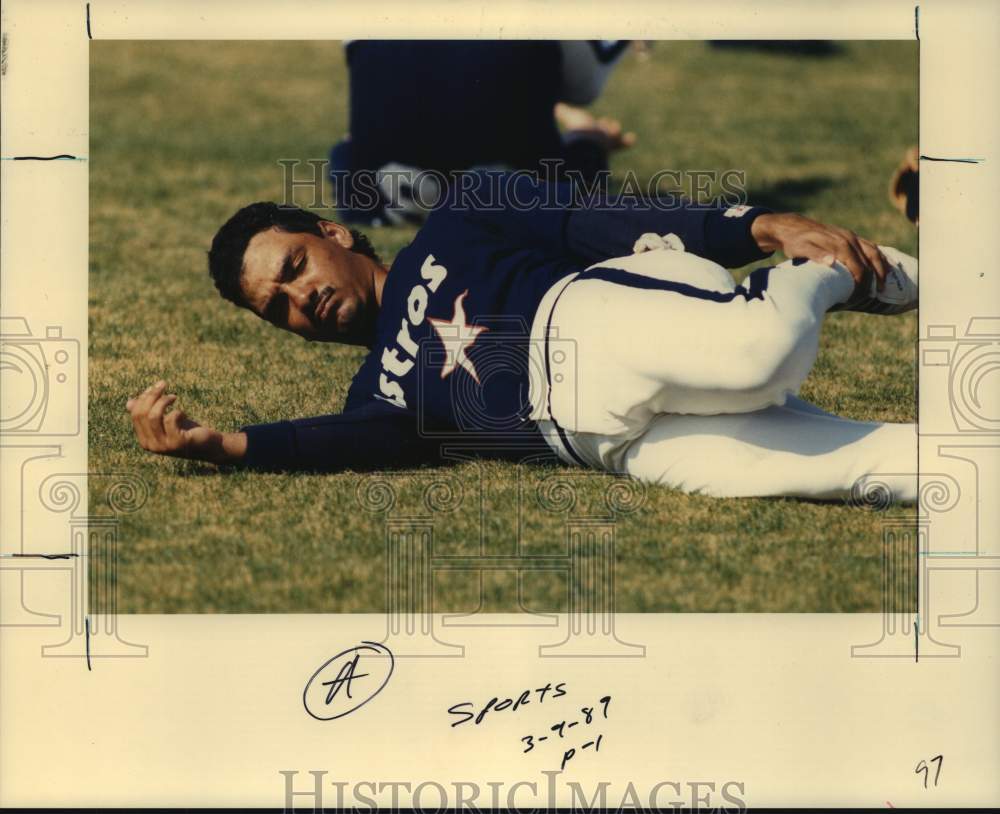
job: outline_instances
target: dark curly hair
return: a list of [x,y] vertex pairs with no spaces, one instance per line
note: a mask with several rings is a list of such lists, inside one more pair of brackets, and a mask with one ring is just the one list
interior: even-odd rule
[[[260,232],[272,227],[293,233],[305,232],[319,236],[323,234],[318,223],[324,219],[313,212],[294,207],[283,207],[271,202],[256,202],[239,210],[217,231],[208,254],[209,273],[216,287],[223,298],[241,307],[248,308],[240,282],[245,251],[251,239]],[[353,240],[352,250],[377,262],[382,262],[365,235],[351,228]]]

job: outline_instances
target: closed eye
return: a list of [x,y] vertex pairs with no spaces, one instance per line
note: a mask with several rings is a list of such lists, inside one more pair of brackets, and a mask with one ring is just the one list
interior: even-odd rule
[[301,251],[294,259],[291,255],[287,257],[283,265],[282,274],[282,282],[287,283],[292,281],[302,274],[307,262],[307,256],[305,251]]
[[[305,252],[301,251],[296,258],[290,251],[285,257],[278,280],[280,286],[291,282],[301,274],[305,267],[307,258]],[[263,318],[274,324],[282,324],[281,320],[287,315],[288,305],[288,299],[287,295],[279,291],[270,299],[262,312]]]

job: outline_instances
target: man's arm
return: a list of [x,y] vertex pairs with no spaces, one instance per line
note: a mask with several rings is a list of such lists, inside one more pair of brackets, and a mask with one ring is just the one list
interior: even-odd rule
[[418,466],[442,461],[440,438],[424,436],[419,430],[416,414],[384,403],[374,402],[343,413],[242,427],[247,439],[247,452],[242,464],[250,468],[268,470],[301,470],[324,471],[387,469]]
[[[590,263],[630,253],[634,242],[644,231],[661,235],[673,232],[681,238],[687,251],[732,269],[762,259],[779,249],[789,258],[803,257],[820,263],[831,257],[847,266],[858,285],[875,274],[881,291],[890,265],[876,244],[846,229],[825,224],[794,213],[775,213],[760,207],[728,207],[708,208],[692,205],[662,212],[653,207],[631,205],[622,209],[585,209],[570,212],[566,229],[567,241],[570,249],[585,255]],[[603,257],[591,258],[603,253]]]
[[441,462],[441,440],[421,436],[414,413],[390,406],[375,403],[346,413],[247,426],[235,433],[224,433],[191,421],[180,409],[167,410],[176,400],[176,394],[166,394],[164,382],[159,382],[127,403],[137,438],[143,448],[155,453],[263,470],[309,470],[318,471],[361,470],[405,467]]
[[567,249],[588,265],[608,258],[631,254],[636,240],[644,233],[663,235],[673,232],[683,241],[686,251],[708,259],[728,268],[737,267],[765,258],[771,253],[758,244],[752,233],[752,223],[762,215],[770,214],[770,210],[758,207],[708,207],[659,197],[656,202],[632,200],[603,202],[599,201],[585,208],[570,209],[565,229]]
[[486,227],[568,255],[585,266],[632,253],[634,243],[643,233],[676,234],[681,238],[687,251],[731,268],[760,260],[780,249],[788,257],[802,257],[821,262],[829,255],[845,264],[859,284],[872,272],[878,277],[880,289],[889,265],[875,244],[843,229],[790,213],[774,213],[763,207],[702,206],[672,198],[659,198],[656,203],[628,198],[595,197],[584,206],[566,205],[575,200],[569,184],[542,184],[523,174],[513,174],[500,185],[500,211],[471,212],[470,216]]
[[863,284],[870,274],[876,275],[878,291],[883,290],[890,263],[876,244],[844,228],[824,224],[801,215],[791,213],[773,214],[759,216],[751,225],[751,232],[759,247],[769,252],[779,249],[789,258],[805,257],[810,260],[826,263],[829,259],[836,259],[847,267],[858,285]]

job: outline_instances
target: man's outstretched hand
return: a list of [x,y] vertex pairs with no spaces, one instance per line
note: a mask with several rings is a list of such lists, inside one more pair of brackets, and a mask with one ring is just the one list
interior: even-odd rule
[[820,263],[831,255],[849,269],[857,285],[863,284],[873,273],[877,279],[878,290],[882,290],[890,264],[876,245],[846,229],[827,225],[798,214],[780,213],[759,215],[751,224],[751,232],[761,250],[769,253],[779,249],[789,258],[803,257]]
[[247,439],[245,433],[225,433],[203,426],[192,420],[177,406],[169,413],[167,409],[176,403],[176,394],[167,394],[165,382],[159,381],[126,403],[126,409],[130,415],[135,433],[140,444],[146,450],[160,454],[206,461],[221,464],[238,463],[246,454]]

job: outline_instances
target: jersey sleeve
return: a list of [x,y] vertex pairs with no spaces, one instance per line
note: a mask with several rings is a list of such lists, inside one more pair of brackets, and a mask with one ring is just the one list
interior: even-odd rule
[[[466,216],[483,226],[521,243],[528,243],[564,255],[585,266],[632,253],[635,241],[644,233],[675,234],[682,240],[687,251],[728,267],[738,267],[767,257],[769,253],[761,251],[751,233],[751,225],[758,216],[772,211],[764,207],[702,205],[667,196],[643,199],[637,195],[589,195],[567,182],[541,183],[526,172],[503,175],[490,180],[489,200],[498,200],[498,205],[482,208],[463,206]],[[453,194],[452,205],[462,205],[461,192]],[[466,200],[474,201],[476,196],[468,196]]]
[[372,402],[364,406],[338,414],[246,426],[240,429],[247,435],[247,450],[242,465],[248,468],[273,471],[292,470],[332,471],[401,468],[441,462],[441,439],[428,437],[419,432],[417,418],[413,412],[377,402]]
[[664,235],[672,233],[680,237],[687,252],[713,261],[726,268],[734,268],[763,259],[771,254],[761,250],[751,232],[751,223],[760,215],[772,211],[761,207],[707,207],[658,197],[655,203],[638,201],[612,202],[608,205],[576,209],[570,212],[566,228],[567,249],[589,265],[611,258],[631,254],[636,240],[645,233]]

